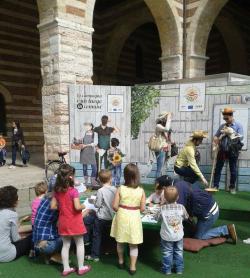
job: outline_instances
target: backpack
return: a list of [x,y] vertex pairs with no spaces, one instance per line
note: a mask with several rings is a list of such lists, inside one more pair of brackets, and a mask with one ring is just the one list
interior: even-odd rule
[[229,153],[231,157],[237,158],[239,156],[239,152],[240,152],[244,144],[242,143],[240,138],[238,137],[232,139],[228,136],[224,136],[221,141],[220,146],[221,150],[224,152],[225,152]]
[[161,151],[164,146],[166,143],[165,139],[161,136],[158,136],[155,134],[151,136],[148,143],[149,150],[156,152],[157,152]]

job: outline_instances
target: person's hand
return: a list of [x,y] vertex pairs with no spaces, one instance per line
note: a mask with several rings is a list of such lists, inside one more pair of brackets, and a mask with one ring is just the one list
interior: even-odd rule
[[83,149],[88,145],[82,144],[80,144],[80,148]]
[[208,185],[208,181],[203,177],[202,176],[201,181],[206,188]]
[[22,144],[21,147],[23,149],[26,147]]
[[148,207],[149,205],[149,207],[153,207],[153,203],[149,203]]
[[219,138],[218,137],[214,137],[213,142],[213,144],[218,145],[219,143]]

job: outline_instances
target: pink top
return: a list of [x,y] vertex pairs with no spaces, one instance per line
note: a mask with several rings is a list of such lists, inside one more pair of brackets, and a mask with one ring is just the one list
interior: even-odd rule
[[42,198],[38,197],[36,197],[32,202],[31,208],[32,210],[31,220],[33,226],[34,224],[34,223],[37,212],[39,206]]
[[86,229],[83,222],[82,211],[80,210],[75,210],[73,199],[78,198],[79,198],[79,194],[76,188],[71,187],[70,186],[66,192],[58,192],[54,195],[58,203],[59,215],[58,225],[58,229],[59,235],[64,236],[82,235],[86,233]]

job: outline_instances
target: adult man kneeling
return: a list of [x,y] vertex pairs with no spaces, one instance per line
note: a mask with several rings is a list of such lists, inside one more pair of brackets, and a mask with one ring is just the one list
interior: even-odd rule
[[181,176],[185,178],[183,179],[188,182],[193,184],[194,183],[198,180],[200,179],[202,183],[206,186],[209,185],[207,181],[200,170],[197,164],[195,156],[196,151],[196,147],[200,145],[205,137],[206,139],[207,137],[207,133],[202,130],[198,130],[193,132],[191,136],[191,140],[188,141],[184,147],[180,152],[177,157],[174,168],[174,171]]

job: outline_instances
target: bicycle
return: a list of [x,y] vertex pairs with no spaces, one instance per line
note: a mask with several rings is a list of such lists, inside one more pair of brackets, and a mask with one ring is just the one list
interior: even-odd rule
[[56,174],[60,166],[67,163],[65,158],[65,154],[66,156],[67,152],[58,152],[58,155],[59,159],[53,160],[48,161],[48,162],[45,168],[45,175],[48,182],[49,182],[52,176]]

